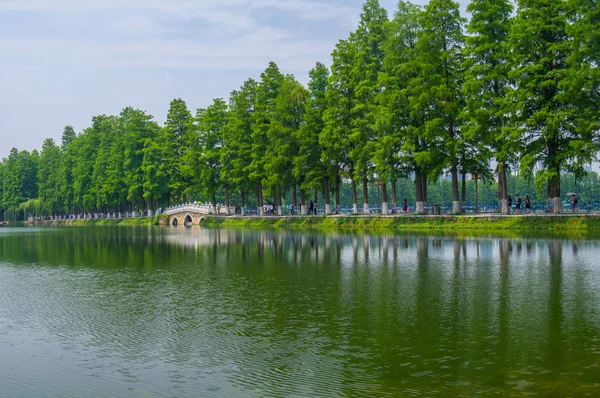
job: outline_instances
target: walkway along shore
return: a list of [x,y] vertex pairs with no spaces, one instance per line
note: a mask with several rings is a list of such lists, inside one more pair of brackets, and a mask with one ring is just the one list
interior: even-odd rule
[[[240,227],[259,228],[263,227],[286,228],[321,228],[325,229],[350,228],[380,228],[404,230],[481,230],[490,231],[497,230],[558,231],[567,230],[600,231],[600,214],[565,214],[559,215],[539,214],[507,215],[494,214],[468,215],[421,215],[405,214],[385,216],[377,215],[341,215],[319,216],[242,216],[238,215],[224,216],[205,215],[199,222],[193,224],[205,227]],[[160,225],[172,228],[185,228],[185,225],[172,226],[167,216],[162,216],[132,219],[99,219],[39,221],[25,222],[24,225],[57,226],[110,226],[114,225],[127,226],[145,226]]]

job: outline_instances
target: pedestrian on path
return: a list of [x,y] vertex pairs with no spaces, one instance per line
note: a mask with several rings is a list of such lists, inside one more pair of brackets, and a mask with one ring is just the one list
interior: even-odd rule
[[578,200],[576,194],[572,194],[571,199],[571,209],[573,213],[578,212],[577,209]]

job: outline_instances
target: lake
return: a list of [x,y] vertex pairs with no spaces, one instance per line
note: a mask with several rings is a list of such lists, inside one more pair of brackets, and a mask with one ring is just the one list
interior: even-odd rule
[[7,397],[368,397],[421,396],[598,396],[600,392],[600,240],[510,236],[506,237],[309,231],[138,227],[4,228],[0,229],[0,395]]

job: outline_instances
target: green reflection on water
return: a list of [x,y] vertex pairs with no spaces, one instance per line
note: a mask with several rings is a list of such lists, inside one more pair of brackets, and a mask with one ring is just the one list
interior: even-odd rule
[[549,394],[560,396],[600,393],[600,269],[598,262],[600,240],[522,237],[475,237],[467,235],[436,235],[333,233],[264,230],[218,230],[194,228],[108,228],[0,229],[0,349],[6,354],[0,357],[0,389],[10,396],[58,395],[63,396],[361,396],[447,395],[451,396]]

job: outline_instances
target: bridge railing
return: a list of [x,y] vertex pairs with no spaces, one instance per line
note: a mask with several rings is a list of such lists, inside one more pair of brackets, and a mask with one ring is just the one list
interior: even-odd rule
[[[227,214],[227,207],[219,204],[215,207],[211,204],[182,204],[182,205],[167,207],[163,212],[164,214],[171,215],[187,212],[191,213],[210,214]],[[234,208],[230,206],[230,214],[234,214]]]

